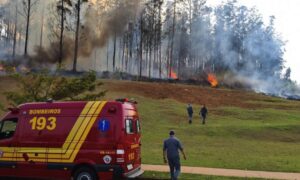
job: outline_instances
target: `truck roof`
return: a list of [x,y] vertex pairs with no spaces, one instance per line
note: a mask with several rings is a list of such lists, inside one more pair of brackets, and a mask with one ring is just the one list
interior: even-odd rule
[[[86,105],[87,102],[90,102],[88,101],[66,101],[68,102],[60,101],[54,102],[56,101],[52,102],[39,102],[25,103],[18,106],[19,109],[34,109],[49,108],[53,107],[60,108],[80,108]],[[128,109],[133,109],[134,103],[130,102],[112,101],[106,101],[107,103],[112,104],[124,104],[124,107]]]

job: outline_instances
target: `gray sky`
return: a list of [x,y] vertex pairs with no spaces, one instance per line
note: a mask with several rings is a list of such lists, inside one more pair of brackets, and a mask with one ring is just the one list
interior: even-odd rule
[[[292,71],[291,78],[297,81],[300,85],[300,56],[299,58],[300,50],[300,20],[299,22],[300,13],[299,9],[300,5],[300,0],[236,0],[241,4],[250,7],[256,6],[259,11],[263,16],[266,23],[268,24],[269,16],[274,15],[276,18],[275,23],[275,27],[278,33],[281,34],[283,40],[287,41],[286,48],[286,52],[284,56],[285,62],[286,60],[285,67],[291,67]],[[223,0],[207,0],[208,5],[215,5],[220,4]]]

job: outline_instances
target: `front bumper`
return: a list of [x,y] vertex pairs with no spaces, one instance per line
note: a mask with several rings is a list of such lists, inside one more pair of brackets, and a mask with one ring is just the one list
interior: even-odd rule
[[144,172],[141,168],[141,166],[129,172],[124,174],[125,177],[128,178],[135,178],[143,174]]

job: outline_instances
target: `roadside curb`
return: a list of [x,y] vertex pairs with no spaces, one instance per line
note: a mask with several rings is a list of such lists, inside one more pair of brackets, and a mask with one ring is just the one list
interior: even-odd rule
[[[214,168],[194,167],[183,166],[181,167],[181,171],[182,173],[193,174],[210,175],[219,176],[238,177],[251,178],[258,178],[271,179],[292,180],[300,180],[300,173],[294,173],[276,172],[258,171],[244,170],[228,169]],[[154,165],[142,164],[142,169],[146,171],[168,172],[169,172],[169,167],[165,165]]]

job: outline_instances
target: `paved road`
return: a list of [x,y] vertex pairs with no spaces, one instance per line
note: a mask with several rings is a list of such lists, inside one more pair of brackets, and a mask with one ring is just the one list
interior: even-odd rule
[[[182,173],[197,174],[206,175],[223,176],[236,177],[255,178],[276,179],[296,180],[300,180],[300,173],[294,173],[274,172],[258,171],[242,170],[228,169],[210,168],[196,167],[192,167],[182,166],[181,169]],[[143,164],[142,167],[143,170],[148,171],[169,172],[169,167],[164,165],[149,165]]]

